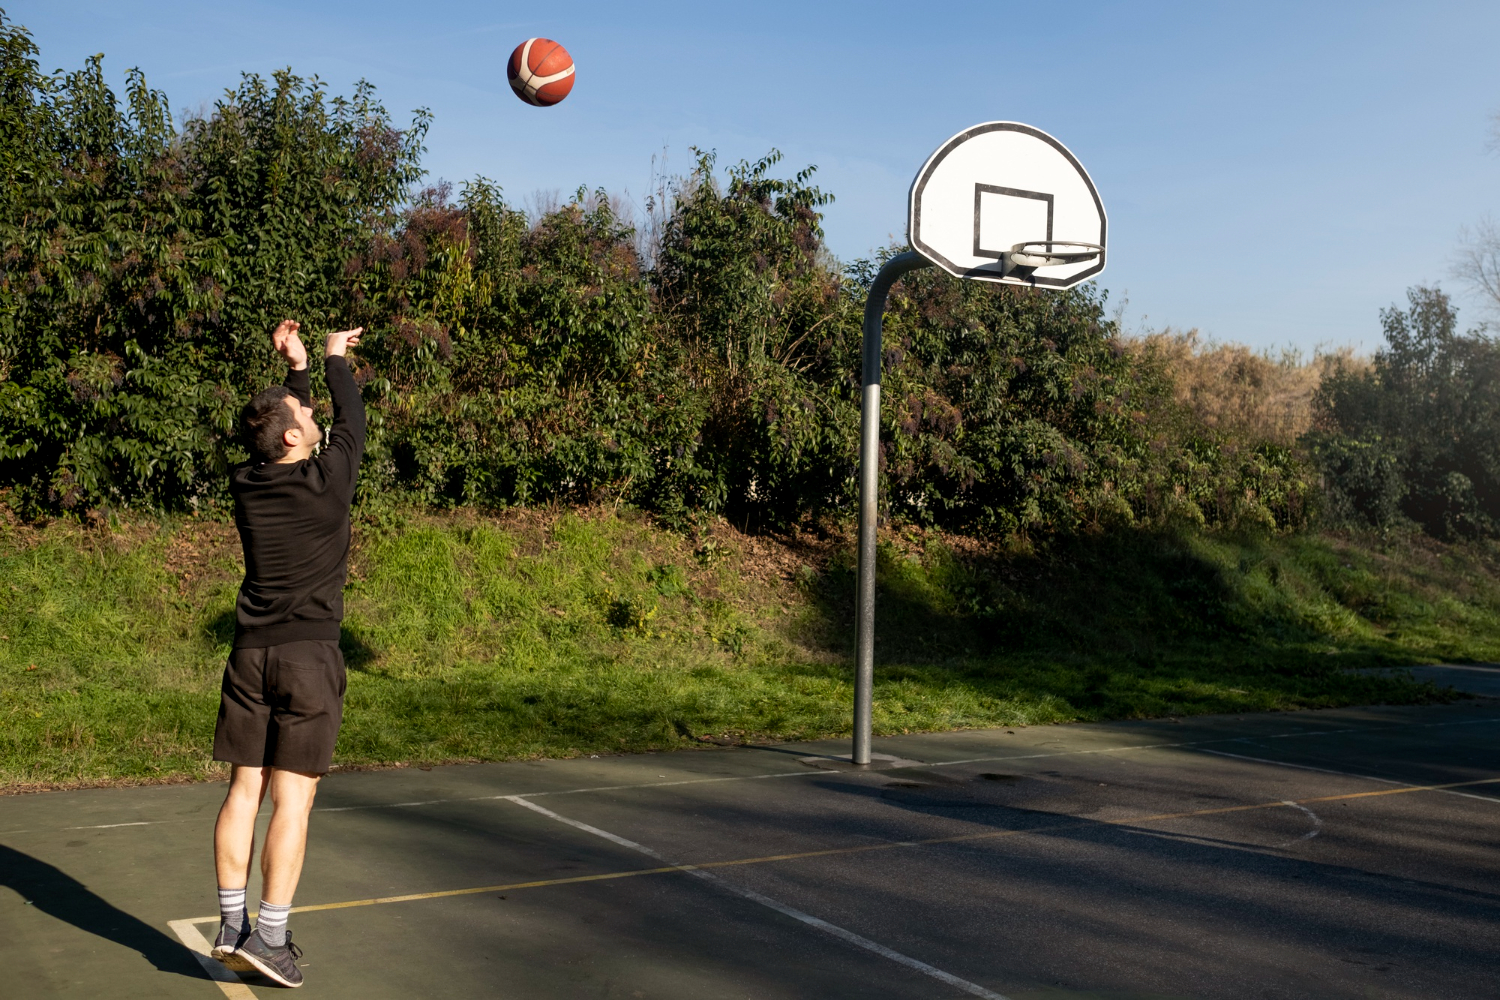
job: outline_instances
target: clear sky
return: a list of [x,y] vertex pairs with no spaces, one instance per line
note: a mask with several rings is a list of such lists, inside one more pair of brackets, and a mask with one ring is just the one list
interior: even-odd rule
[[[45,68],[76,68],[87,55],[103,51],[112,80],[136,65],[183,110],[209,104],[244,73],[289,66],[346,94],[360,77],[373,81],[399,121],[419,106],[435,113],[425,163],[436,178],[490,176],[516,204],[539,192],[601,187],[642,200],[662,154],[669,172],[688,169],[693,146],[718,151],[721,164],[781,149],[787,172],[816,163],[818,183],[838,198],[825,217],[829,245],[845,261],[904,237],[906,195],[913,175],[937,144],[969,125],[998,118],[1026,122],[1058,136],[1088,167],[1110,215],[1110,263],[1101,280],[1133,331],[1169,325],[1258,346],[1379,343],[1378,311],[1416,282],[1442,282],[1462,305],[1461,320],[1478,320],[1478,308],[1448,276],[1461,227],[1500,209],[1500,153],[1485,149],[1492,114],[1500,110],[1500,2],[1280,2],[831,3],[764,0],[754,3],[526,3],[388,0],[0,0],[12,19],[34,32]],[[577,85],[565,103],[547,110],[524,105],[508,91],[503,63],[515,44],[536,34],[561,41],[577,60]]]

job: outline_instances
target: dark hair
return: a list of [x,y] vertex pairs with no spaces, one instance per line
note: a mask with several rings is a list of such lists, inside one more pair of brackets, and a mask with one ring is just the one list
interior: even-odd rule
[[260,392],[249,401],[241,412],[241,431],[244,442],[254,460],[261,462],[277,461],[285,456],[286,448],[283,435],[288,430],[298,427],[296,416],[283,402],[292,393],[284,386],[273,386]]

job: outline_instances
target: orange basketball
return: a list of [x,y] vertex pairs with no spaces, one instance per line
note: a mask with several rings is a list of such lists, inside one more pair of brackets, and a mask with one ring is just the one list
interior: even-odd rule
[[571,55],[558,43],[546,38],[531,38],[520,44],[512,53],[508,62],[507,74],[511,87],[520,99],[535,106],[549,106],[557,104],[569,94],[574,84],[575,68]]

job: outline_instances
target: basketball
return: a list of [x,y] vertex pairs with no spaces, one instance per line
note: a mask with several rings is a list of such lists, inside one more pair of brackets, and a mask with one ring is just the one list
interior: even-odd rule
[[546,38],[531,38],[517,46],[510,56],[507,67],[507,74],[511,87],[520,99],[535,106],[550,106],[561,102],[571,91],[575,77],[575,68],[571,55],[558,43]]

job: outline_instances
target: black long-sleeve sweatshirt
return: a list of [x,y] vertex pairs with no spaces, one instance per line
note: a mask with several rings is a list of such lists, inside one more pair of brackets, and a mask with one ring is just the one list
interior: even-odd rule
[[[350,508],[365,442],[366,422],[361,396],[344,357],[327,357],[324,369],[333,404],[333,424],[317,457],[293,463],[246,463],[233,468],[230,487],[235,503],[235,519],[243,547],[246,570],[236,604],[235,648],[257,648],[304,640],[339,640],[350,539]],[[292,370],[284,384],[305,405],[311,405],[308,371]]]

